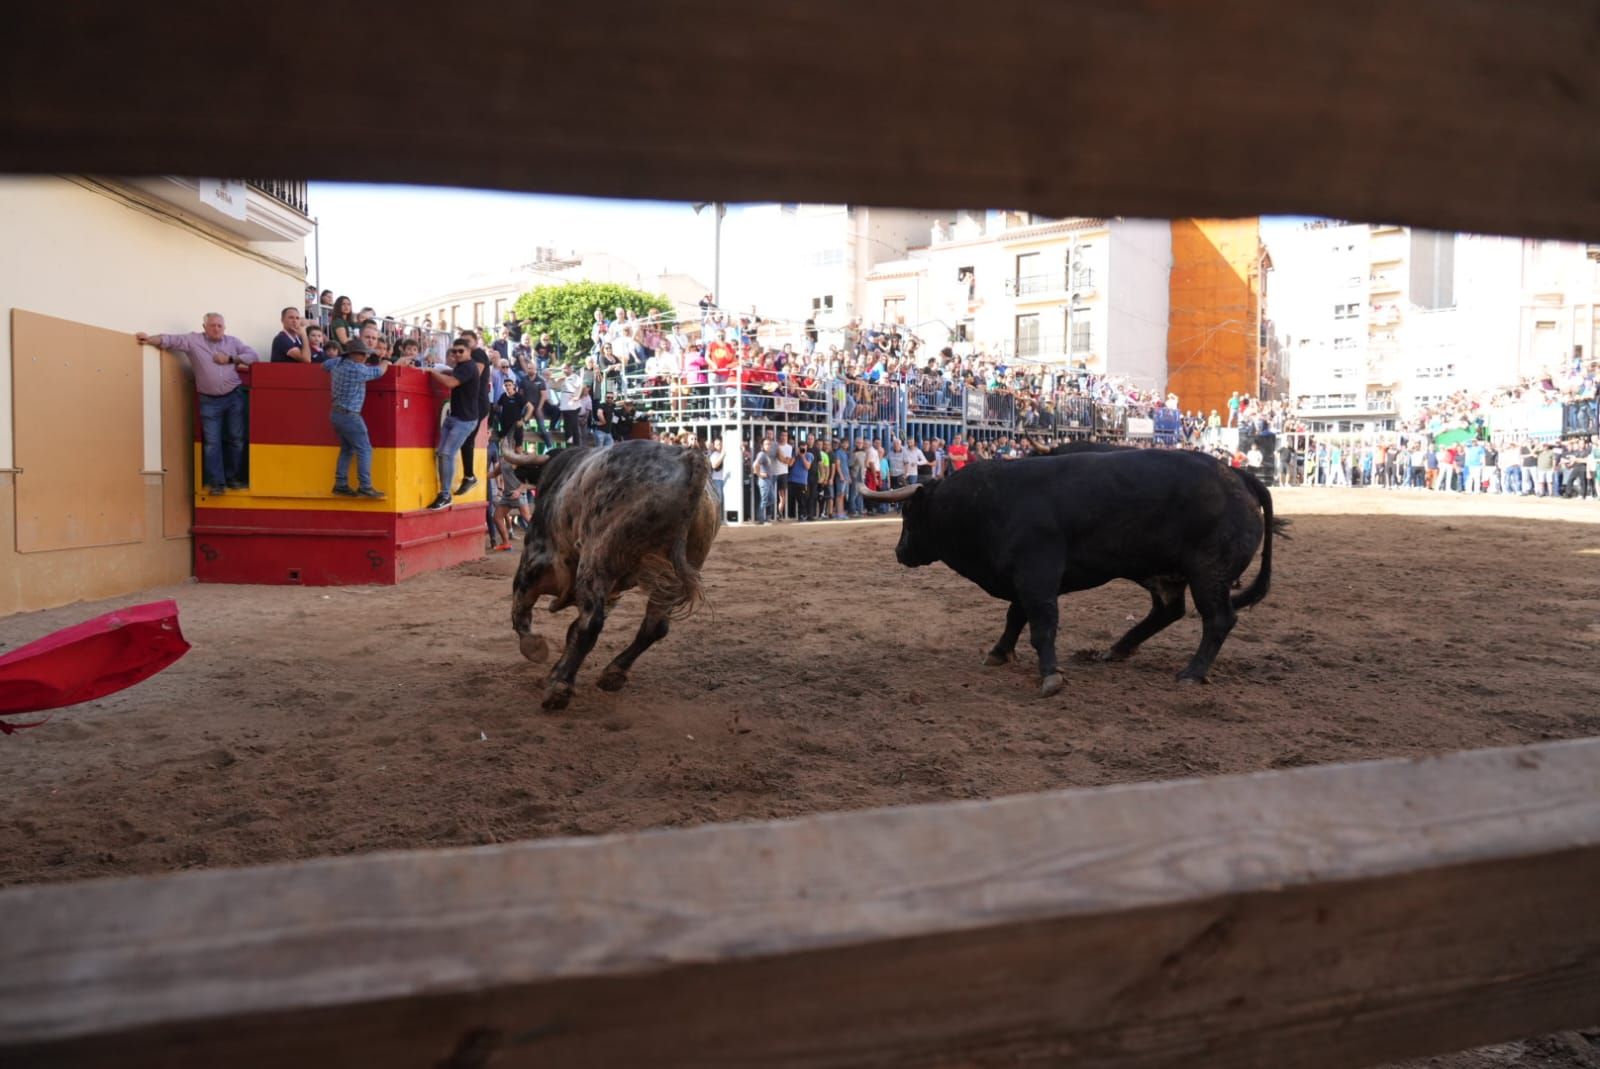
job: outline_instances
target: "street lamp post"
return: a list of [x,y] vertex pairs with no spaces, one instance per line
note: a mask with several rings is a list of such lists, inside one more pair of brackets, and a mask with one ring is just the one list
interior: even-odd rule
[[692,205],[697,215],[706,207],[712,207],[714,211],[714,262],[713,297],[719,308],[722,298],[722,292],[720,286],[720,239],[722,219],[726,212],[726,202],[703,202]]

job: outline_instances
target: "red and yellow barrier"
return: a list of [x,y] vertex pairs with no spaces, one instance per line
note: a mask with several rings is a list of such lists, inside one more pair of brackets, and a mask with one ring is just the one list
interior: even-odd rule
[[[372,478],[386,500],[338,497],[331,493],[339,447],[328,417],[331,405],[329,377],[320,367],[297,364],[257,364],[251,370],[249,400],[249,488],[213,497],[203,483],[198,418],[195,445],[195,575],[204,582],[325,585],[385,584],[483,556],[488,434],[482,427],[475,444],[479,484],[437,513],[426,510],[438,491],[434,447],[448,393],[424,372],[396,367],[368,385],[363,414],[373,446]],[[354,463],[347,478],[355,483]]]

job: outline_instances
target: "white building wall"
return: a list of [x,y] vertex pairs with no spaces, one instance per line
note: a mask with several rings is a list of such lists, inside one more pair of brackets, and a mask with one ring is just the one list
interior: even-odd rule
[[823,204],[763,204],[740,207],[724,219],[721,304],[732,311],[747,312],[753,307],[763,318],[798,324],[811,314],[813,301],[832,297],[833,315],[819,317],[819,329],[841,328],[853,317],[874,321],[880,312],[868,301],[866,280],[876,264],[905,259],[911,247],[926,244],[936,213]]
[[810,312],[812,298],[833,297],[835,315],[847,320],[855,303],[857,273],[847,229],[847,214],[845,206],[763,204],[746,206],[730,211],[722,227],[722,293],[717,296],[722,308],[747,314],[753,307],[764,318],[802,322]]
[[1168,221],[1118,220],[1111,224],[1104,286],[1106,313],[1106,372],[1127,377],[1136,384],[1164,392],[1166,385],[1166,360],[1171,264],[1171,233]]
[[1455,272],[1457,345],[1452,346],[1451,358],[1456,362],[1461,388],[1478,391],[1501,385],[1518,375],[1523,318],[1522,239],[1499,236],[1459,235],[1456,242],[1457,256]]
[[10,309],[20,309],[128,333],[129,360],[142,360],[146,402],[144,432],[147,467],[160,467],[160,359],[178,359],[138,347],[131,336],[136,331],[176,333],[200,330],[203,314],[214,311],[226,317],[227,329],[266,356],[277,330],[282,307],[303,305],[304,281],[299,242],[284,242],[281,254],[296,259],[294,264],[263,256],[243,240],[177,221],[165,207],[123,197],[116,188],[58,175],[0,180],[0,289],[7,325],[0,333],[0,470],[15,466]]

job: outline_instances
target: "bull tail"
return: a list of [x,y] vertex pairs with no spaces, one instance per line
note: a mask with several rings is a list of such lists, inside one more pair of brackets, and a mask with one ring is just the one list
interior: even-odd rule
[[652,599],[670,604],[669,616],[673,619],[682,619],[694,613],[705,601],[704,588],[698,564],[704,560],[721,521],[713,491],[709,485],[710,469],[708,460],[697,450],[686,450],[684,458],[690,486],[697,488],[696,504],[688,524],[678,533],[665,557],[646,558],[646,566],[650,575],[649,588]]
[[1290,520],[1274,517],[1270,491],[1256,476],[1242,469],[1234,469],[1261,505],[1265,527],[1260,569],[1252,585],[1232,598],[1232,607],[1236,610],[1253,606],[1264,599],[1270,589],[1273,541],[1275,536],[1287,539]]

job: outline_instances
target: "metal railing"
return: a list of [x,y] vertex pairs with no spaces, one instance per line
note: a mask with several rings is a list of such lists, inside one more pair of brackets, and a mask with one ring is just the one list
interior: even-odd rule
[[246,178],[245,183],[250,187],[309,217],[308,204],[308,183],[304,180]]
[[1015,356],[1023,358],[1059,357],[1065,354],[1068,338],[1064,335],[1056,334],[1033,337],[1018,338],[1012,348]]
[[[634,412],[656,430],[691,430],[707,439],[716,436],[750,443],[782,429],[794,434],[886,440],[895,437],[952,441],[958,434],[972,441],[1025,436],[1042,442],[1091,437],[1120,440],[1129,437],[1129,417],[1154,421],[1153,436],[1160,441],[1174,442],[1180,434],[1176,413],[1159,412],[1148,402],[1109,403],[1063,389],[1049,396],[964,385],[881,382],[837,378],[810,382],[761,370],[739,369],[727,382],[715,382],[707,374],[602,377],[600,397],[633,405]],[[728,508],[741,519],[751,514],[748,494],[728,493]],[[1150,436],[1153,428],[1141,422],[1134,436]]]
[[1074,272],[1063,270],[1007,278],[1003,286],[1007,296],[1026,296],[1035,294],[1064,292],[1068,290],[1078,291],[1094,289],[1094,269],[1084,268]]

